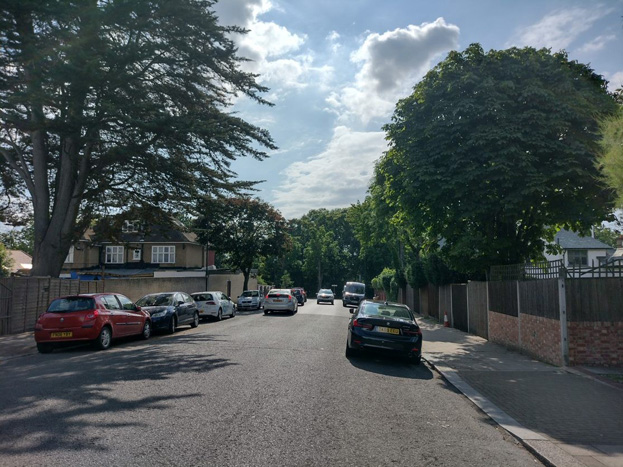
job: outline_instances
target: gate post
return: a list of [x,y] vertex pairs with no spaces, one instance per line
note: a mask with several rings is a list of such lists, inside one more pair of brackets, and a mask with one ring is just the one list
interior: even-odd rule
[[558,277],[559,306],[561,340],[561,353],[563,364],[563,366],[568,366],[569,362],[569,350],[568,335],[567,316],[566,295],[565,276]]

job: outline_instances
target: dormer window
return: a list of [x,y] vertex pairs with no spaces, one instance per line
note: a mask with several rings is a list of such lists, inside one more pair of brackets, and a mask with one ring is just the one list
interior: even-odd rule
[[122,226],[122,232],[125,233],[134,233],[139,232],[140,222],[139,220],[125,220]]

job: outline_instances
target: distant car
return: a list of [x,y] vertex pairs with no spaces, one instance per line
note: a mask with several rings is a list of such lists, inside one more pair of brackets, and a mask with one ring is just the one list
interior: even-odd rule
[[236,312],[236,308],[234,304],[228,296],[222,292],[218,291],[208,291],[204,292],[199,292],[191,294],[192,298],[195,300],[201,318],[215,318],[219,321],[225,316],[235,317]]
[[305,298],[300,288],[294,288],[292,290],[291,288],[291,293],[296,297],[298,304],[299,305],[304,306],[305,300]]
[[178,326],[188,324],[193,328],[197,327],[199,323],[199,312],[196,303],[190,295],[184,292],[167,292],[163,293],[148,294],[137,301],[136,304],[146,311],[151,315],[152,325],[154,330],[164,330],[172,335]]
[[264,298],[260,291],[256,290],[246,290],[238,297],[237,302],[237,306],[238,310],[256,310],[262,308],[264,303]]
[[303,295],[304,299],[304,302],[308,301],[307,300],[307,294],[304,288],[300,287],[295,287],[291,290],[300,290]]
[[348,325],[348,334],[345,353],[348,358],[362,351],[375,351],[401,355],[409,359],[412,363],[417,364],[421,363],[422,347],[422,333],[412,313],[408,307],[402,304],[364,300],[356,310],[351,310],[352,315]]
[[265,297],[264,306],[264,314],[266,315],[272,312],[278,311],[282,312],[285,311],[289,311],[292,315],[298,311],[298,302],[296,297],[292,294],[290,289],[271,289]]
[[123,295],[114,293],[104,293],[100,294],[83,294],[56,298],[50,304],[45,312],[40,315],[35,325],[34,335],[38,350],[42,353],[50,353],[59,343],[91,341],[97,349],[105,350],[110,347],[112,339],[125,336],[140,335],[143,339],[147,339],[151,336],[152,324],[149,313],[133,303],[130,299]]
[[361,301],[365,299],[365,284],[358,282],[347,282],[344,286],[342,296],[342,307],[352,306],[357,307]]
[[322,302],[329,302],[332,306],[334,303],[334,295],[331,289],[322,289],[318,292],[317,297],[317,304],[319,304]]

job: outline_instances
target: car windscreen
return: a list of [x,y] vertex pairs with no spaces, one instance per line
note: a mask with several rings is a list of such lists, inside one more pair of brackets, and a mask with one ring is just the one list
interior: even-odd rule
[[387,317],[407,319],[413,319],[413,318],[409,310],[405,307],[372,303],[365,303],[359,312],[360,315],[368,317]]
[[362,284],[347,284],[345,287],[345,292],[357,294],[365,294],[365,286]]
[[142,307],[157,306],[169,306],[173,305],[173,294],[154,294],[143,297],[136,302],[137,305]]
[[241,296],[244,297],[257,297],[259,296],[259,292],[257,291],[244,291]]
[[192,294],[192,298],[196,301],[208,301],[213,299],[211,294]]
[[290,295],[291,292],[288,290],[273,289],[275,290],[271,290],[268,294],[269,297],[275,297],[286,296]]
[[67,297],[53,300],[47,310],[48,312],[59,313],[90,310],[95,309],[95,300],[90,297]]
[[318,292],[321,294],[332,294],[332,291],[328,289],[322,289]]

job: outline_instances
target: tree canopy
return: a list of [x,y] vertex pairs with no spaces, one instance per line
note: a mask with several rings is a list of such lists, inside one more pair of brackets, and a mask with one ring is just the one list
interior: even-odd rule
[[596,165],[598,149],[598,120],[616,110],[616,104],[606,88],[606,81],[589,67],[568,59],[566,54],[528,48],[484,52],[477,43],[462,52],[452,52],[416,85],[412,94],[398,103],[391,122],[384,127],[391,147],[377,165],[375,184],[381,188],[385,200],[404,216],[412,232],[427,251],[440,250],[446,263],[460,272],[484,272],[489,265],[519,263],[542,254],[545,243],[559,226],[581,231],[606,217],[611,207],[611,196]]
[[229,35],[246,32],[237,27],[221,27],[212,9],[215,0],[159,0],[107,1],[5,0],[0,7],[0,123],[1,215],[4,219],[22,210],[24,201],[31,203],[35,230],[33,275],[58,275],[73,238],[81,233],[93,216],[129,206],[145,207],[145,218],[153,205],[172,212],[192,205],[199,196],[243,192],[254,183],[236,180],[229,164],[238,157],[247,156],[261,160],[267,156],[261,148],[276,148],[269,133],[228,110],[236,96],[244,96],[262,104],[270,104],[260,96],[267,89],[257,84],[255,75],[241,71],[241,59]]
[[601,133],[602,137],[600,141],[602,152],[599,159],[601,164],[609,186],[615,191],[617,197],[616,204],[619,208],[623,207],[623,104],[617,113],[604,119],[601,123]]
[[264,201],[247,197],[238,197],[221,199],[204,199],[199,206],[200,212],[204,213],[195,223],[194,228],[201,242],[226,255],[230,265],[241,270],[244,276],[244,290],[248,289],[248,281],[252,267],[257,260],[264,256],[273,255],[277,256],[289,248],[289,238],[286,221],[277,210]]

